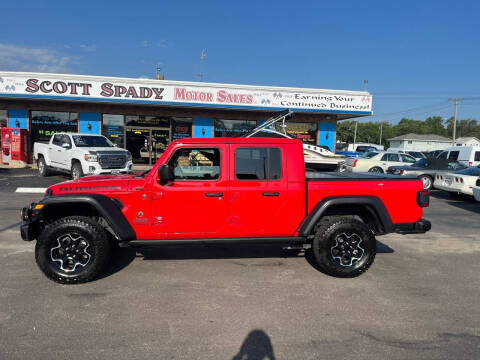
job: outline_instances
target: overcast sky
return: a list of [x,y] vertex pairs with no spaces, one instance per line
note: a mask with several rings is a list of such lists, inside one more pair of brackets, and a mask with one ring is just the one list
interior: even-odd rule
[[[205,81],[213,82],[355,90],[363,90],[364,80],[368,78],[368,90],[373,94],[375,119],[396,122],[403,116],[418,119],[431,115],[452,116],[454,106],[446,100],[451,97],[473,97],[478,99],[464,101],[459,107],[459,118],[480,118],[479,27],[480,2],[476,1],[258,1],[84,1],[80,2],[31,0],[2,2],[2,27],[0,39],[0,70],[68,73],[128,77],[153,77],[158,63],[167,79],[197,81],[201,72]],[[202,49],[207,49],[203,63],[200,59]]]

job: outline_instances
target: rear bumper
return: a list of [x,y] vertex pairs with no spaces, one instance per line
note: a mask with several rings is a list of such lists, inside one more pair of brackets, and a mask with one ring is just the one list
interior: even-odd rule
[[431,222],[425,219],[422,219],[418,221],[413,223],[408,223],[394,224],[394,232],[401,234],[421,234],[426,232],[430,230],[431,228]]

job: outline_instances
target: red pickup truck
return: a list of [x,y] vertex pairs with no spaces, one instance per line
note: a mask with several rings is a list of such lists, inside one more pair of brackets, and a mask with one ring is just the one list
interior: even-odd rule
[[109,258],[113,246],[144,246],[242,243],[251,244],[264,243],[287,244],[311,249],[318,264],[326,273],[340,277],[355,277],[366,271],[373,262],[376,252],[375,236],[393,232],[405,234],[427,232],[431,226],[429,221],[422,219],[422,208],[429,205],[429,197],[420,180],[381,174],[321,173],[306,173],[302,145],[299,140],[272,138],[216,138],[212,139],[185,139],[172,142],[150,171],[135,175],[91,176],[57,184],[48,188],[43,199],[22,210],[21,236],[26,241],[37,240],[35,253],[37,264],[47,277],[61,283],[77,283],[89,281],[99,274]]

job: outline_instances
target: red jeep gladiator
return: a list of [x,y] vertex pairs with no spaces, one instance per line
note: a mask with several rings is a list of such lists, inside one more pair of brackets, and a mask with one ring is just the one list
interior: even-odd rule
[[380,174],[322,173],[306,173],[302,143],[298,140],[274,138],[215,138],[211,139],[185,139],[172,142],[150,171],[137,175],[92,176],[57,184],[48,188],[43,199],[22,210],[21,236],[25,241],[37,240],[35,254],[37,264],[47,277],[61,283],[81,283],[95,278],[103,269],[114,245],[137,247],[144,246],[241,243],[246,244],[271,243],[310,248],[317,263],[324,272],[337,277],[355,277],[366,271],[373,262],[376,252],[375,236],[393,232],[404,234],[427,232],[431,226],[429,221],[422,219],[422,208],[429,205],[429,193],[424,191],[421,180]]

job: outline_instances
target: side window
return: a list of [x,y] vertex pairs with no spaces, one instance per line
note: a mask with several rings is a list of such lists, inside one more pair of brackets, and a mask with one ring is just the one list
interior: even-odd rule
[[399,155],[400,154],[388,154],[388,156],[387,161],[398,162],[400,162]]
[[235,175],[238,180],[279,180],[282,176],[282,159],[281,150],[278,148],[259,147],[259,148],[250,147],[246,148],[237,148],[235,152]]
[[182,149],[177,149],[170,159],[168,164],[174,171],[175,180],[215,180],[220,178],[220,167],[221,161],[220,150],[216,148],[180,148]]
[[400,154],[400,156],[402,160],[402,162],[410,163],[414,163],[416,162],[414,158],[405,154]]
[[381,161],[388,161],[388,154],[384,154],[381,159]]
[[71,147],[72,147],[71,141],[69,136],[67,135],[62,135],[61,140],[61,144],[62,146],[65,142],[66,143]]
[[474,161],[480,161],[480,151],[476,151],[474,157]]
[[52,142],[53,145],[60,146],[61,148],[61,144],[62,140],[61,142],[62,135],[54,135]]
[[446,151],[442,152],[436,157],[442,159],[447,159],[448,152]]
[[460,151],[450,151],[450,153],[448,157],[448,159],[453,160],[458,160],[459,152]]

